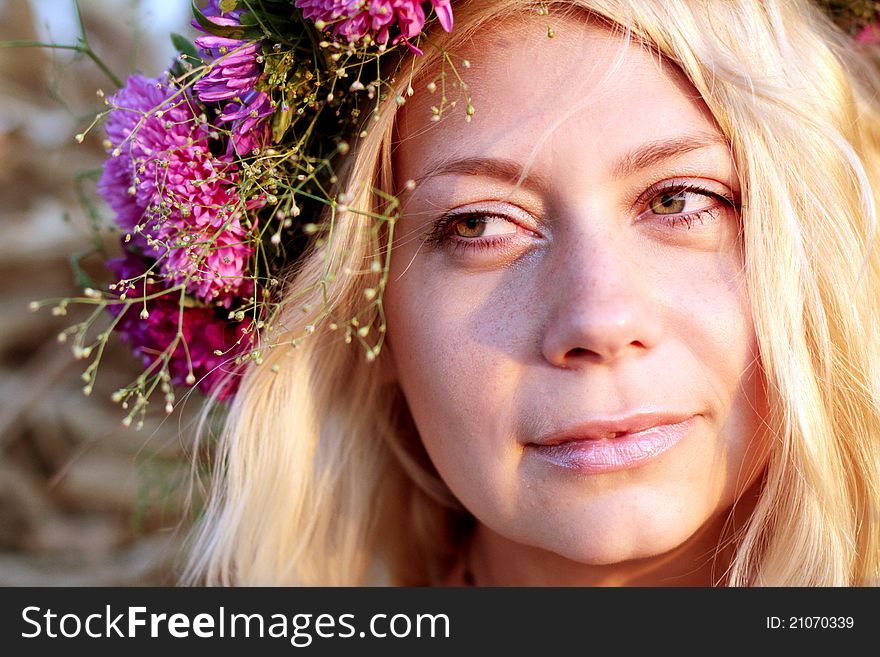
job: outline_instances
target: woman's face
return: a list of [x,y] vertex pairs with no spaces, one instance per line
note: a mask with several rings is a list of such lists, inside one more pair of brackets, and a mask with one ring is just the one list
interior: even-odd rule
[[389,355],[424,446],[444,481],[495,543],[596,566],[655,556],[678,547],[727,510],[758,475],[767,457],[762,421],[766,405],[744,277],[737,207],[740,190],[729,148],[699,96],[671,63],[592,24],[554,17],[555,39],[547,38],[545,18],[511,20],[483,32],[479,42],[457,54],[472,64],[464,73],[477,112],[468,124],[461,103],[436,123],[429,120],[438,97],[419,91],[400,116],[394,169],[398,186],[416,180],[416,189],[403,195],[404,215],[396,226],[386,304]]

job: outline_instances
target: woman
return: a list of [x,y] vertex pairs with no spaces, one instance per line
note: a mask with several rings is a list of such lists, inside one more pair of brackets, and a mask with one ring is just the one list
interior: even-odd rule
[[[383,306],[386,343],[376,359],[365,360],[320,313],[322,289],[292,304],[284,323],[290,337],[314,329],[302,342],[282,340],[248,371],[230,409],[207,511],[191,551],[187,581],[246,584],[563,585],[868,585],[880,582],[880,361],[876,211],[880,138],[875,75],[865,58],[816,8],[805,2],[694,3],[584,0],[551,4],[513,1],[455,3],[455,30],[427,36],[471,64],[459,71],[476,111],[432,117],[430,89],[445,70],[431,51],[408,60],[370,130],[355,146],[342,187],[351,197],[331,240],[306,252],[289,282],[290,291],[308,289],[329,261],[342,272],[328,296],[329,309],[357,316],[367,290],[382,284],[370,261],[392,254]],[[378,227],[362,219],[394,193],[401,199],[401,218]],[[410,84],[419,92],[401,103]]]

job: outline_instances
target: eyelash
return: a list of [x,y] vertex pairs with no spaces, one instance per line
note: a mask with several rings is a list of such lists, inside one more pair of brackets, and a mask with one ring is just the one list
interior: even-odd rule
[[740,206],[734,198],[720,194],[694,184],[666,183],[658,183],[650,186],[640,198],[639,202],[647,202],[664,193],[674,193],[691,192],[705,197],[714,199],[720,202],[702,210],[687,213],[664,215],[660,214],[654,215],[665,221],[670,227],[677,228],[684,226],[689,230],[696,219],[703,223],[707,218],[714,218],[717,212],[721,209],[721,205],[725,205],[739,212]]
[[456,239],[452,237],[452,229],[456,223],[475,218],[484,220],[490,218],[498,218],[511,223],[515,223],[503,215],[484,212],[470,212],[466,211],[448,213],[437,220],[425,241],[428,245],[449,246],[455,253],[460,249],[482,251],[494,249],[509,240],[509,236],[496,236],[482,239],[474,238],[469,239],[463,238]]
[[[474,218],[480,219],[497,218],[516,224],[509,218],[499,214],[489,212],[471,211],[458,212],[454,211],[439,218],[426,238],[426,243],[439,246],[449,246],[455,253],[460,249],[479,251],[491,250],[502,245],[510,239],[508,236],[497,236],[483,239],[475,238],[462,238],[456,239],[452,237],[452,230],[456,223]],[[650,186],[640,198],[639,203],[647,202],[663,193],[673,193],[692,192],[708,198],[712,198],[733,209],[739,211],[741,206],[732,198],[693,184],[678,184],[658,183]],[[683,224],[688,231],[696,220],[702,222],[709,218],[714,218],[721,206],[717,204],[695,212],[664,215],[660,214],[654,215],[664,220],[671,228],[681,228]]]

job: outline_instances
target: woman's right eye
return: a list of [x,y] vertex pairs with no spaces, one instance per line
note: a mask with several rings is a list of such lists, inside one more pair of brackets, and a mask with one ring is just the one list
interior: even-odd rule
[[468,215],[453,222],[451,230],[456,236],[464,238],[490,237],[498,235],[512,234],[517,232],[516,225],[509,221],[496,215]]
[[425,240],[427,244],[450,249],[454,252],[463,251],[485,251],[502,248],[509,245],[518,233],[522,232],[518,224],[505,216],[488,212],[462,211],[454,211],[438,218]]

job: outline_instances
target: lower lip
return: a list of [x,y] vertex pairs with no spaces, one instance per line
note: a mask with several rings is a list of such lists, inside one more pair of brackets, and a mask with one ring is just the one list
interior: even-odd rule
[[686,436],[694,425],[697,416],[693,416],[682,422],[655,426],[638,432],[630,433],[614,438],[594,440],[590,439],[578,440],[552,445],[529,444],[528,448],[539,457],[554,465],[586,474],[599,474],[638,467],[649,462],[670,449]]

